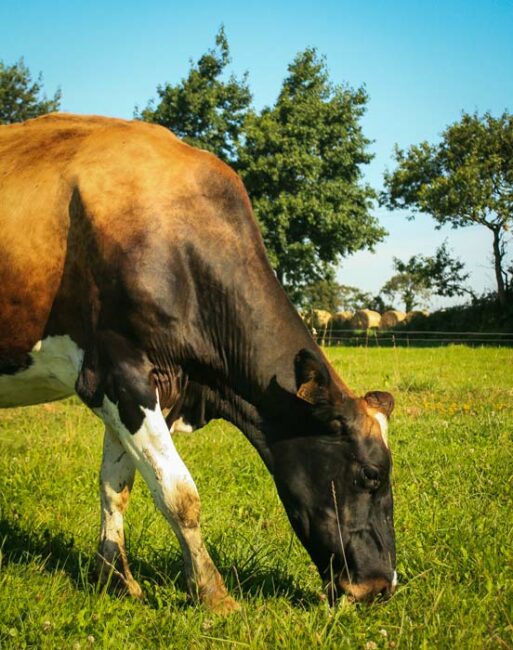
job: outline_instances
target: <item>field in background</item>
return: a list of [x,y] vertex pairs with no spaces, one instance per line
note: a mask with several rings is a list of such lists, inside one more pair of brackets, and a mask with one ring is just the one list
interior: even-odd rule
[[346,382],[356,390],[385,389],[394,393],[397,407],[391,430],[395,486],[399,589],[389,602],[368,607],[341,606],[331,611],[319,598],[320,582],[305,552],[293,536],[269,475],[254,451],[239,432],[221,420],[194,434],[175,434],[175,441],[198,484],[203,504],[203,528],[208,547],[243,609],[226,620],[214,617],[200,607],[190,606],[184,593],[178,544],[154,506],[139,476],[126,520],[132,571],[145,590],[146,602],[138,603],[101,592],[90,578],[99,527],[98,475],[102,430],[99,421],[75,400],[25,409],[0,411],[0,647],[85,648],[203,648],[242,647],[267,648],[513,648],[513,352],[509,349],[451,347],[435,349],[328,348],[327,353]]

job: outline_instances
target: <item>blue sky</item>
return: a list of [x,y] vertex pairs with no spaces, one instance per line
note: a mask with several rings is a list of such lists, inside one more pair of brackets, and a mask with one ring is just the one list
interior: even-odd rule
[[[433,141],[446,125],[458,119],[462,110],[497,113],[513,110],[513,0],[384,1],[277,1],[241,2],[192,0],[181,2],[155,0],[114,2],[91,0],[87,2],[26,0],[20,3],[0,2],[0,59],[9,64],[23,56],[32,73],[43,72],[45,88],[51,95],[59,85],[63,93],[62,108],[69,111],[131,117],[136,104],[143,107],[161,82],[176,82],[187,74],[190,62],[212,46],[217,28],[224,23],[231,50],[233,71],[240,75],[246,70],[257,107],[274,102],[289,63],[298,51],[312,45],[326,55],[332,81],[366,86],[370,98],[363,124],[366,135],[373,140],[374,161],[365,172],[366,180],[379,189],[384,169],[391,166],[394,143],[404,147],[424,139]],[[476,290],[494,287],[490,236],[480,228],[435,231],[431,218],[423,216],[410,223],[403,214],[378,208],[375,212],[390,234],[373,255],[362,251],[342,263],[339,280],[375,292],[392,273],[392,256],[405,258],[418,253],[430,254],[447,237],[454,252],[467,263]]]

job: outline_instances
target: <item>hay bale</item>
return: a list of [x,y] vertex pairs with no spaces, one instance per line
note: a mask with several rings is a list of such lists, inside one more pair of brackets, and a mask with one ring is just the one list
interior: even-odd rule
[[351,327],[351,321],[354,315],[354,313],[350,311],[342,311],[336,313],[333,317],[331,322],[331,326],[333,331],[338,331],[343,329],[347,329]]
[[310,329],[314,329],[318,331],[325,330],[331,322],[332,317],[331,313],[325,310],[317,309],[312,309],[303,314],[303,319],[306,324]]
[[430,315],[429,311],[423,310],[414,310],[416,311],[411,311],[406,314],[405,323],[410,323],[413,319],[418,320],[424,320],[424,319],[429,317]]
[[381,318],[380,329],[392,329],[405,320],[408,315],[404,312],[396,310],[389,310],[384,313]]
[[379,328],[381,320],[381,315],[377,312],[367,309],[363,309],[361,310],[357,310],[351,320],[351,327],[354,329],[361,329],[365,330],[370,329]]
[[350,311],[340,311],[342,312],[337,312],[333,318],[338,321],[343,322],[350,321],[354,315],[354,312]]
[[322,329],[326,328],[329,324],[332,318],[331,313],[325,310],[315,309],[313,311],[313,325],[318,329]]

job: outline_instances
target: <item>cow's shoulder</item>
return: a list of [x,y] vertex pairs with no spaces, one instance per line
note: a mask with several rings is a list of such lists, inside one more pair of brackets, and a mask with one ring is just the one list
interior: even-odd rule
[[139,121],[131,121],[108,118],[60,118],[48,117],[48,123],[64,124],[71,129],[77,123],[82,139],[67,167],[66,174],[78,187],[84,205],[99,230],[105,232],[113,228],[112,238],[124,237],[124,223],[131,236],[143,230],[147,234],[153,228],[158,230],[159,237],[179,238],[187,231],[188,236],[193,236],[196,226],[203,231],[207,227],[217,231],[221,228],[238,230],[238,237],[243,235],[242,229],[249,229],[252,238],[260,236],[252,215],[250,202],[243,184],[236,172],[210,152],[188,145],[164,127]]

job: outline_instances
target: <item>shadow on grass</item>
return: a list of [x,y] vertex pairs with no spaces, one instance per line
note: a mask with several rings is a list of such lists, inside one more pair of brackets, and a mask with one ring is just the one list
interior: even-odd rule
[[[97,577],[95,554],[86,554],[76,548],[73,536],[60,532],[54,532],[48,529],[25,530],[17,521],[2,517],[0,521],[0,557],[2,565],[40,563],[48,574],[63,572],[68,576],[78,590],[101,590]],[[319,603],[318,595],[314,592],[299,588],[293,579],[285,570],[275,566],[260,566],[258,556],[253,556],[248,560],[234,563],[214,549],[209,549],[215,564],[219,567],[230,592],[237,597],[246,599],[280,597],[285,598],[294,605],[308,608]],[[156,588],[172,583],[178,588],[185,592],[185,580],[183,576],[183,561],[180,553],[172,551],[154,558],[151,564],[133,557],[129,559],[134,576],[143,585],[146,603],[151,607],[160,606],[153,597]],[[187,601],[182,607],[188,607]],[[179,607],[183,605],[177,603],[173,603]]]
[[28,530],[24,529],[18,521],[2,518],[0,522],[0,548],[3,566],[11,564],[27,564],[34,562],[41,564],[46,572],[51,573],[63,572],[71,578],[77,588],[81,589],[90,588],[92,583],[94,583],[95,557],[83,553],[76,548],[73,536],[60,532],[54,533],[47,528]]

